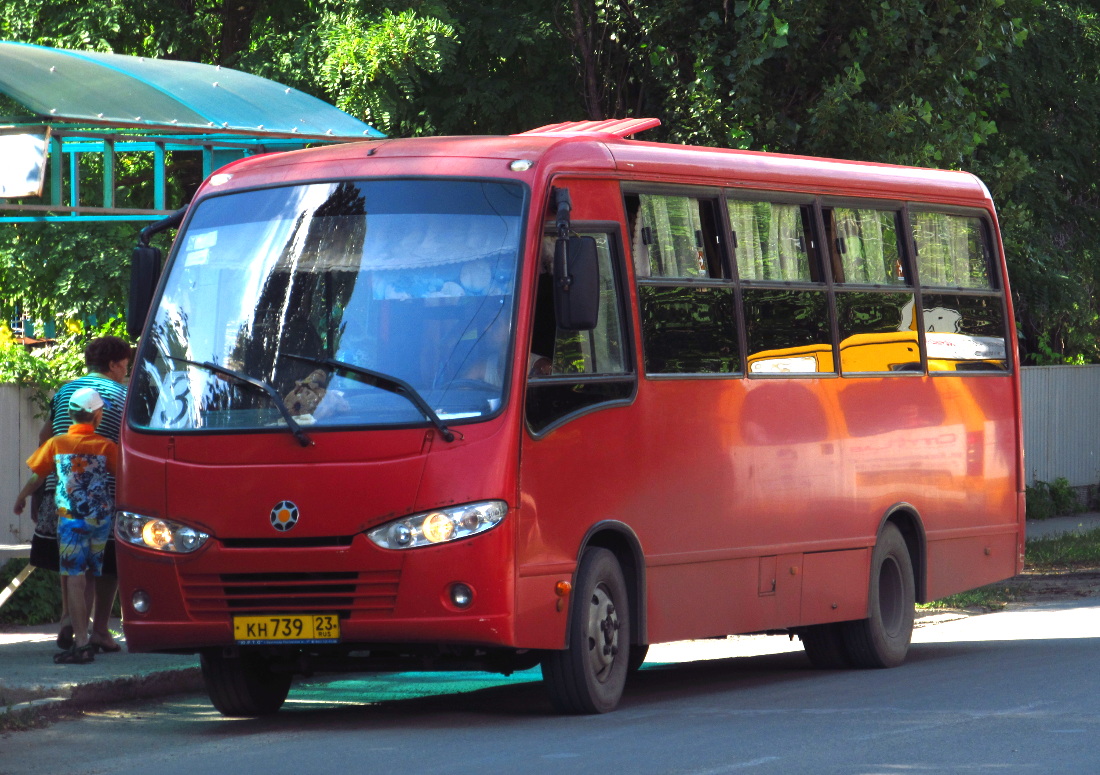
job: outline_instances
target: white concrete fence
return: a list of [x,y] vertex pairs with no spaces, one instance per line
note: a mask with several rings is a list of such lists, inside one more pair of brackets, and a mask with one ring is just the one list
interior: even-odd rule
[[[1053,366],[1049,367],[1026,367],[1021,370],[1027,482],[1038,480],[1050,482],[1064,476],[1073,487],[1100,484],[1100,366]],[[28,473],[24,462],[37,446],[38,433],[43,421],[36,417],[29,390],[11,385],[0,385],[0,545],[28,543],[34,528],[28,509],[20,518],[12,513],[11,506]]]
[[45,420],[35,417],[36,408],[31,399],[31,390],[8,384],[0,384],[0,545],[29,543],[34,528],[29,506],[19,518],[12,513],[12,506],[19,491],[29,474],[25,461],[38,446],[38,434]]

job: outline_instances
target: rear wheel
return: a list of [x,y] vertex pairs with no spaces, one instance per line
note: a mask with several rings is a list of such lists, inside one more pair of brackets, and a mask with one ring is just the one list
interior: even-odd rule
[[617,707],[624,688],[630,662],[630,621],[627,588],[619,564],[612,551],[600,548],[589,548],[583,553],[570,608],[569,634],[567,649],[548,653],[542,663],[544,681],[554,706],[560,712],[579,714],[606,713]]
[[226,657],[219,653],[204,653],[201,657],[201,669],[206,689],[214,707],[225,716],[236,717],[252,717],[272,714],[279,710],[287,697],[292,678],[291,674],[272,671],[266,659],[256,654],[243,654],[237,657]]
[[864,668],[885,668],[900,665],[905,659],[911,640],[914,620],[915,586],[912,562],[904,539],[899,529],[893,524],[887,524],[883,529],[872,555],[870,594],[870,616],[866,619],[846,624],[844,631],[846,650],[853,666]]
[[800,640],[813,667],[819,669],[842,669],[852,666],[848,657],[844,634],[845,623],[832,623],[807,627],[799,633]]

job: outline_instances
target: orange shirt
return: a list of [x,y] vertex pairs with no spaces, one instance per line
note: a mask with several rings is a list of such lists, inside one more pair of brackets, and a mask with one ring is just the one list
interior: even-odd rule
[[93,426],[89,424],[71,425],[67,434],[53,437],[41,446],[27,461],[28,465],[40,478],[56,470],[58,484],[54,493],[59,518],[84,520],[94,524],[111,521],[114,506],[110,480],[117,467],[118,448],[114,442],[96,434]]
[[108,439],[95,433],[95,428],[89,424],[74,424],[69,427],[68,433],[50,438],[28,458],[27,464],[33,472],[43,478],[55,470],[55,455],[85,455],[102,456],[106,459],[107,469],[112,475],[116,474],[118,445]]

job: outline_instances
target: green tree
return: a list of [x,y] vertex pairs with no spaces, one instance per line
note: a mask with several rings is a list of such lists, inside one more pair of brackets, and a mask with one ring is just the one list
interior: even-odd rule
[[0,295],[8,312],[19,312],[32,319],[47,320],[82,319],[92,316],[103,319],[124,310],[129,276],[128,247],[135,242],[136,227],[111,224],[17,224],[0,229]]
[[632,2],[628,0],[592,0],[573,3],[576,25],[570,39],[578,59],[592,62],[581,67],[590,118],[620,114],[641,105],[665,119],[670,140],[894,162],[954,166],[967,159],[997,129],[987,112],[1003,98],[1003,85],[989,76],[988,65],[1018,49],[1028,35],[1022,19],[1033,0],[988,0],[976,3],[859,0],[806,3],[795,0],[739,0],[718,6],[705,0]]
[[[129,252],[141,224],[50,224],[0,225],[0,309],[6,314],[18,313],[42,320],[97,317],[102,320],[124,310],[129,273]],[[0,38],[54,47],[208,61],[216,39],[217,3],[185,0],[112,0],[92,3],[69,0],[8,0],[0,4]],[[117,206],[152,206],[151,155],[147,159],[129,155],[119,158]],[[190,166],[170,168],[171,202],[184,201],[181,181],[186,179],[192,188],[197,182]],[[101,172],[92,161],[82,166],[81,186],[93,191],[101,185]],[[242,4],[230,3],[235,10]]]
[[386,8],[378,19],[368,23],[350,14],[338,19],[330,17],[321,29],[325,52],[319,80],[329,93],[336,95],[336,106],[378,127],[417,127],[424,119],[424,112],[416,103],[422,88],[422,74],[439,73],[454,62],[455,28],[434,17],[419,17],[412,9],[396,14]]
[[793,0],[736,0],[720,6],[700,1],[570,0],[575,26],[565,32],[575,55],[588,117],[652,113],[666,122],[657,134],[672,141],[972,170],[987,182],[998,204],[1025,353],[1032,362],[1100,362],[1100,270],[1096,140],[1100,110],[1100,21],[1093,3],[1026,0],[985,0],[975,3],[910,0],[800,3]]
[[[285,83],[339,105],[393,135],[508,133],[566,119],[654,115],[665,123],[650,139],[974,170],[987,182],[999,207],[1025,349],[1035,361],[1100,361],[1097,296],[1100,274],[1096,133],[1100,104],[1100,25],[1094,5],[1080,0],[890,0],[823,0],[811,4],[797,0],[527,0],[470,2],[466,0],[233,0],[0,0],[0,37],[48,45],[187,59],[234,67]],[[13,262],[10,237],[0,240],[0,275]],[[53,249],[28,231],[20,240],[21,250]],[[182,166],[172,176],[182,192],[195,183]],[[43,268],[43,288],[49,261],[17,259]],[[0,298],[17,296],[0,283]]]
[[971,167],[988,181],[1000,209],[1000,218],[1016,301],[1016,310],[1025,349],[1034,363],[1100,362],[1100,163],[1095,139],[1100,136],[1100,16],[1094,3],[1045,2],[1036,13],[1027,45],[995,65],[996,76],[1006,84],[1006,95],[994,115],[1001,132],[975,154]]

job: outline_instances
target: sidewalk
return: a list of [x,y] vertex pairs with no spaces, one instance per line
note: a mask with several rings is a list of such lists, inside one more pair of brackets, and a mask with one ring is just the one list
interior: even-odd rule
[[[109,626],[124,647],[122,652],[97,655],[94,662],[82,665],[55,664],[52,656],[60,651],[56,646],[57,624],[26,626],[0,624],[0,716],[25,710],[67,706],[78,707],[103,703],[155,697],[203,689],[198,657],[193,655],[131,654],[125,648],[121,620],[112,620]],[[11,558],[28,558],[30,546],[26,544],[0,544],[0,566]]]
[[1100,512],[1084,512],[1079,514],[1042,520],[1028,520],[1026,527],[1028,539],[1051,537],[1068,533],[1081,533],[1100,528]]
[[[122,652],[96,655],[95,661],[84,665],[55,664],[51,658],[59,651],[55,642],[57,625],[51,624],[36,626],[0,625],[0,715],[53,707],[79,707],[102,703],[155,697],[203,689],[197,655],[129,654],[124,648]],[[121,621],[111,622],[111,631],[121,632]]]

